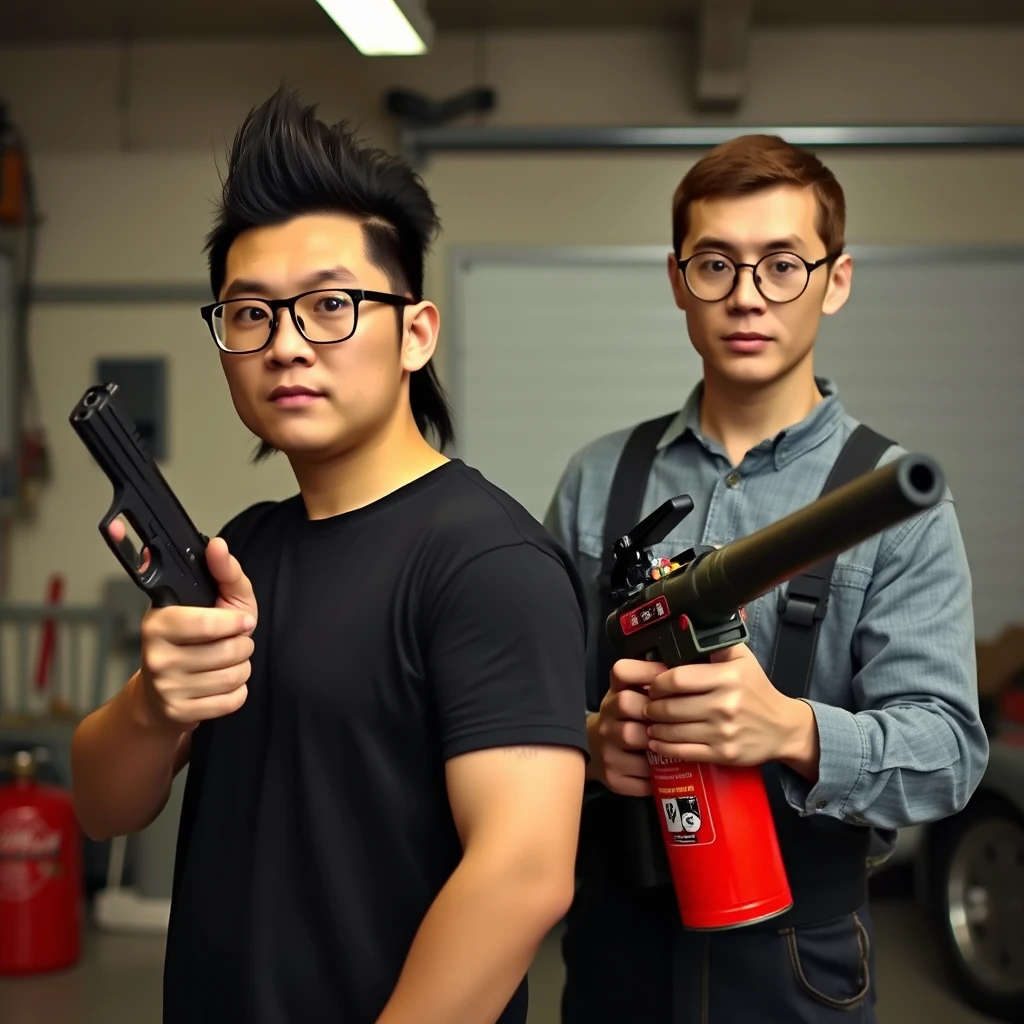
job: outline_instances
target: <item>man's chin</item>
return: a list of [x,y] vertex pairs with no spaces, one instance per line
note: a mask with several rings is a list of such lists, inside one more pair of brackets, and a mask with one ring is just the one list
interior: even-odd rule
[[281,431],[266,437],[264,441],[282,454],[293,464],[308,464],[335,458],[358,446],[359,438],[330,432],[318,432],[308,431],[285,432]]
[[786,374],[788,368],[776,358],[766,358],[767,353],[757,355],[720,358],[713,361],[713,369],[717,376],[735,385],[756,387],[770,384]]

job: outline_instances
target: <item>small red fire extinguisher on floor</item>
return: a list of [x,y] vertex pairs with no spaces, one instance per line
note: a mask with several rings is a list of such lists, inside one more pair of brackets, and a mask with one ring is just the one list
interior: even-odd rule
[[70,795],[62,788],[37,782],[36,773],[37,754],[23,749],[13,756],[13,782],[0,787],[0,975],[16,975],[58,970],[74,965],[80,956],[83,918],[82,879],[83,872],[81,836]]

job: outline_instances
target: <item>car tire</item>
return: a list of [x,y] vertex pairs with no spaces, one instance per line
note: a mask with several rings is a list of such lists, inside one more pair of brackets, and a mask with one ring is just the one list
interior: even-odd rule
[[1019,1024],[1024,1018],[1024,885],[1024,820],[1011,806],[993,795],[978,793],[963,812],[939,823],[933,833],[929,852],[928,903],[948,975],[957,993],[973,1008],[999,1020]]

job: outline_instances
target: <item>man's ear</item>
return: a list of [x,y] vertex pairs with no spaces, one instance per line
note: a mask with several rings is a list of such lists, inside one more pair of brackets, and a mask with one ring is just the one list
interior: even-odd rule
[[685,312],[689,293],[683,275],[678,266],[678,259],[674,253],[670,253],[667,262],[667,269],[669,281],[677,307]]
[[437,307],[431,302],[425,301],[405,308],[405,328],[403,332],[401,356],[402,369],[411,373],[423,368],[431,359],[435,351],[439,332],[440,316]]
[[823,315],[831,315],[839,311],[846,302],[851,292],[853,269],[852,257],[848,254],[842,254],[833,264],[830,271],[828,284],[823,302],[822,311]]

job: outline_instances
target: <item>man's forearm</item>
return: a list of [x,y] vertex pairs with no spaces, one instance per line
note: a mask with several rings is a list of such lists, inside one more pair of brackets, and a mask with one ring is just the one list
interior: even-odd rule
[[963,809],[984,774],[988,750],[981,725],[970,730],[933,708],[905,705],[856,713],[811,701],[821,739],[818,772],[813,783],[803,777],[783,775],[783,788],[789,804],[802,814],[821,814],[883,829],[896,829],[949,816]]
[[525,865],[501,864],[469,851],[436,898],[418,930],[395,990],[376,1024],[494,1024],[526,974],[543,939],[569,908],[574,889],[570,871],[559,878]]
[[71,745],[72,785],[77,816],[86,835],[97,841],[137,831],[145,827],[160,813],[168,798],[175,770],[182,763],[187,732],[162,726],[154,720],[141,691],[138,672],[114,698],[85,718],[76,729]]

